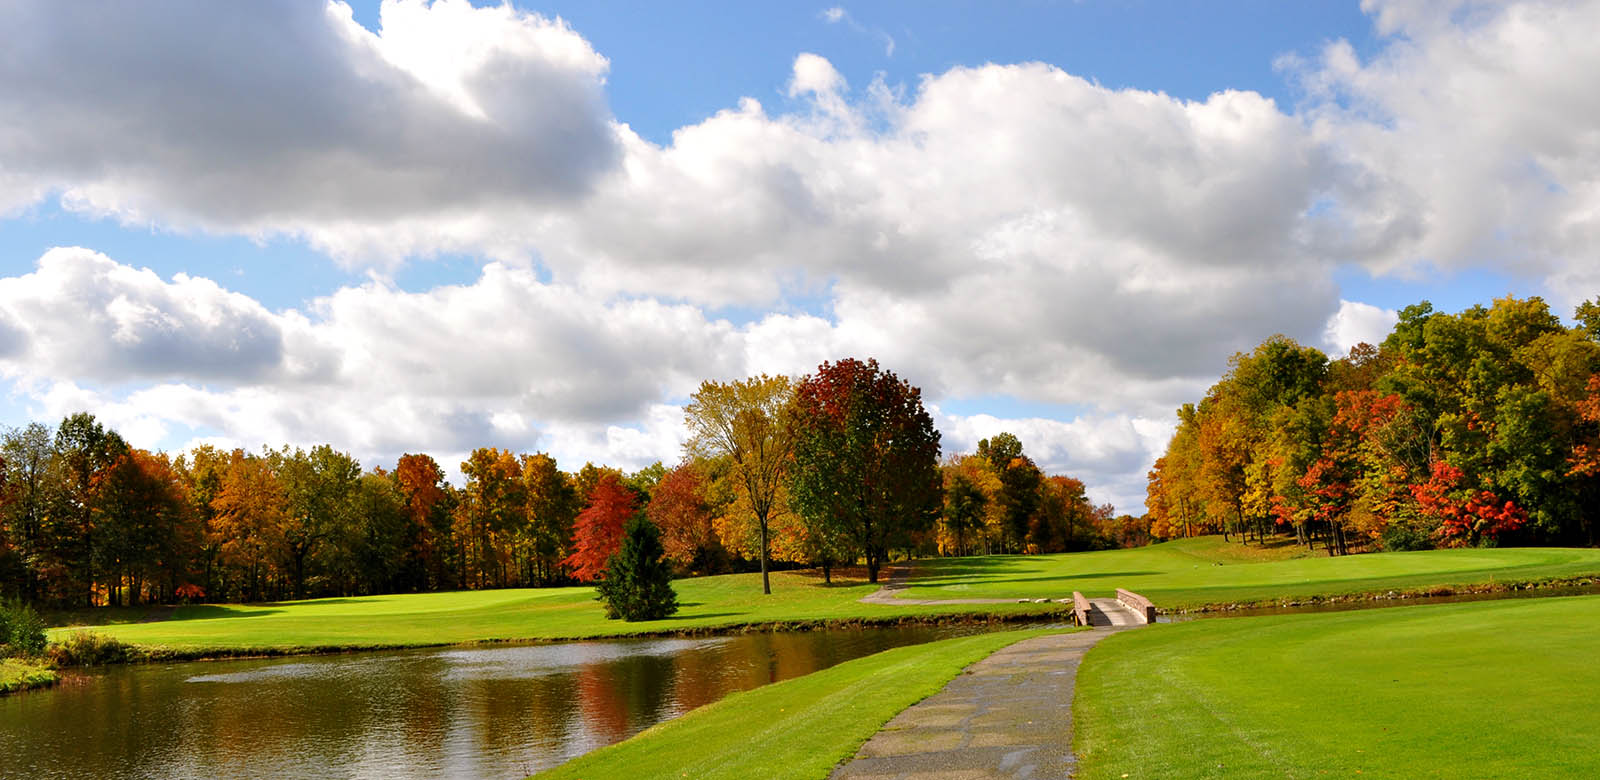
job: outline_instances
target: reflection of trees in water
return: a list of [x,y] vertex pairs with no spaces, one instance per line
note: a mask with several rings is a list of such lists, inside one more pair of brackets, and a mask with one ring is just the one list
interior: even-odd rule
[[602,744],[618,741],[660,720],[667,703],[666,697],[676,674],[672,656],[642,654],[628,656],[603,662],[584,664],[578,670],[578,688],[585,726],[600,736]]
[[[540,652],[479,674],[480,660],[436,654],[377,654],[329,658],[127,667],[94,674],[84,682],[21,697],[0,697],[0,776],[11,766],[46,767],[44,775],[99,777],[202,776],[480,776],[532,771],[629,736],[664,719],[723,698],[729,693],[795,677],[871,652],[949,635],[949,630],[891,630],[753,634],[707,641],[608,644],[591,653],[573,650],[562,658],[589,657],[590,661],[552,663]],[[215,681],[186,683],[196,675]]]

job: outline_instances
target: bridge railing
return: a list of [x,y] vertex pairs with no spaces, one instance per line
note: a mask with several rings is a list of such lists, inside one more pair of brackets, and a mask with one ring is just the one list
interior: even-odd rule
[[1157,609],[1149,599],[1141,595],[1118,587],[1116,591],[1116,598],[1124,606],[1133,611],[1138,619],[1144,623],[1152,623],[1156,622]]
[[1090,620],[1091,606],[1088,599],[1081,592],[1073,591],[1073,598],[1074,605],[1073,610],[1073,619],[1077,626],[1090,626]]

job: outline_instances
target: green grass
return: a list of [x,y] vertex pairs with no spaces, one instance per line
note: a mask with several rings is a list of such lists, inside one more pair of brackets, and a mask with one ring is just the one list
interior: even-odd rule
[[1053,631],[1031,630],[976,635],[889,650],[787,681],[739,693],[652,728],[624,742],[585,755],[537,776],[543,780],[575,778],[696,778],[702,780],[761,778],[819,779],[827,777],[838,762],[850,756],[885,723],[906,708],[938,691],[964,668],[1009,644]]
[[1414,606],[1379,610],[1198,621],[1152,627],[1110,637],[1090,651],[1079,671],[1075,701],[1076,747],[1081,778],[1317,778],[1322,776],[1416,778],[1600,777],[1600,630],[1600,596]]
[[57,673],[45,666],[14,658],[2,658],[0,662],[0,693],[6,693],[51,685],[57,681]]
[[935,560],[918,563],[918,576],[903,595],[908,598],[935,599],[986,597],[1068,597],[1075,589],[1093,597],[1111,595],[1118,586],[1141,593],[1165,610],[1217,604],[1252,603],[1357,593],[1416,590],[1434,587],[1530,582],[1600,574],[1600,550],[1561,548],[1464,549],[1367,554],[1334,558],[1321,554],[1293,558],[1298,548],[1292,545],[1274,550],[1223,542],[1220,537],[1201,537],[1133,549],[1040,556],[997,556]]
[[[314,648],[397,646],[462,643],[486,640],[570,639],[647,632],[667,632],[753,624],[896,619],[944,614],[1042,611],[1059,605],[885,606],[857,602],[879,586],[859,581],[823,585],[820,579],[800,573],[786,572],[773,574],[773,595],[762,596],[759,573],[676,580],[681,610],[666,620],[631,623],[606,619],[592,587],[494,590],[321,599],[274,604],[189,606],[179,608],[165,619],[136,623],[117,609],[88,613],[92,630],[141,646],[170,648],[191,654],[261,650],[293,651]],[[51,639],[59,639],[75,628],[52,629]]]

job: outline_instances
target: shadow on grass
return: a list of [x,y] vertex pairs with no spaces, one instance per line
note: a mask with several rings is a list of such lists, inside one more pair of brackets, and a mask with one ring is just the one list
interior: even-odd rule
[[280,613],[286,610],[279,609],[255,608],[248,611],[239,611],[235,605],[190,605],[178,609],[170,619],[176,621],[216,619],[227,618],[249,618]]
[[717,613],[699,613],[686,615],[681,613],[666,617],[664,620],[672,621],[695,620],[702,619],[740,616],[750,614],[743,612],[721,612]]
[[1164,573],[1157,571],[1124,571],[1114,572],[1075,573],[1050,576],[1022,577],[989,576],[985,577],[964,577],[956,579],[935,578],[925,579],[915,579],[907,584],[911,587],[945,587],[965,584],[969,585],[1003,583],[1058,582],[1073,580],[1084,580],[1155,575]]

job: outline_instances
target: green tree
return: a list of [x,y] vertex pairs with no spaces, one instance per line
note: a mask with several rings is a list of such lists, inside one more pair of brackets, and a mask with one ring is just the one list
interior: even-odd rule
[[[287,501],[287,511],[282,528],[280,554],[295,598],[304,598],[310,567],[320,549],[329,541],[343,537],[352,493],[361,474],[360,464],[352,457],[325,444],[316,446],[308,452],[297,448],[291,453],[287,446],[269,454]],[[335,551],[329,557],[347,555],[349,550]]]
[[603,576],[597,584],[598,599],[605,603],[607,617],[611,619],[621,618],[629,622],[662,619],[676,612],[678,607],[676,594],[671,586],[671,564],[666,560],[659,529],[641,514],[636,512],[627,521],[620,549],[609,558]]

